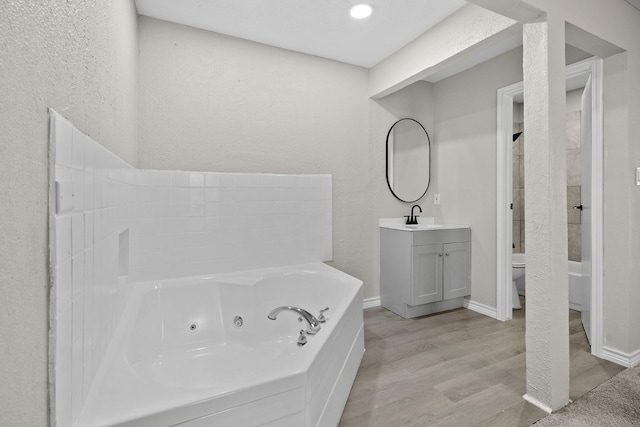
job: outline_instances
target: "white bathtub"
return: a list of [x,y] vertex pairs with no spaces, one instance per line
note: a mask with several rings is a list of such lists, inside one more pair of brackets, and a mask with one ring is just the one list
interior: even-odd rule
[[[297,426],[332,426],[338,423],[364,351],[361,281],[321,263],[304,265],[136,284],[115,336],[88,396],[79,421],[79,426]],[[317,316],[320,309],[331,308],[325,313],[328,319],[316,335],[309,335],[307,345],[297,346],[298,333],[304,326],[291,311],[282,311],[274,322],[266,316],[273,308],[284,305],[299,306]],[[242,327],[237,327],[233,321],[236,316],[242,316]]]
[[582,280],[582,262],[568,261],[568,277],[569,299],[569,308],[578,311],[582,311],[585,298]]
[[[578,311],[582,311],[585,298],[582,282],[582,274],[581,272],[582,266],[581,262],[568,261],[568,279],[569,301],[569,308]],[[516,282],[518,293],[520,295],[526,295],[526,289],[524,279],[521,279]]]

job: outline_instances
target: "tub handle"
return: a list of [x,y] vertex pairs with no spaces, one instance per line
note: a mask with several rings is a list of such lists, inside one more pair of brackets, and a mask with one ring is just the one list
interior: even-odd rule
[[282,311],[288,310],[297,313],[300,317],[297,319],[302,319],[306,321],[308,327],[307,328],[306,333],[312,335],[316,334],[321,328],[320,323],[316,317],[312,315],[307,311],[299,307],[291,306],[281,306],[274,309],[269,313],[267,317],[271,320],[276,320],[277,315]]
[[298,346],[302,346],[304,345],[308,342],[306,334],[304,329],[300,329],[300,334],[298,338],[297,343]]
[[331,308],[327,307],[325,309],[321,309],[318,317],[317,318],[320,323],[325,323],[327,319],[324,314],[324,312],[329,310]]

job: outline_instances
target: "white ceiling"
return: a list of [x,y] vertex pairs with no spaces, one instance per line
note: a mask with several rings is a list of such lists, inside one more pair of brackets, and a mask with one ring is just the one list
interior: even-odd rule
[[[139,14],[232,36],[265,44],[369,68],[373,66],[413,40],[465,4],[465,0],[134,0]],[[349,9],[357,3],[366,3],[372,6],[373,12],[369,19],[355,20],[349,16]]]

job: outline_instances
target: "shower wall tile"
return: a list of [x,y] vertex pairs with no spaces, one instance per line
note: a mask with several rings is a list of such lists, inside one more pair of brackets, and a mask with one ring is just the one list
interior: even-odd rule
[[[524,188],[525,186],[525,180],[524,173],[525,167],[524,156],[523,154],[519,156],[519,178],[520,188]],[[521,139],[524,139],[522,134]]]
[[521,253],[521,246],[520,225],[521,221],[513,221],[512,233],[513,243],[512,252],[515,253]]
[[[515,156],[524,154],[520,151],[521,146],[518,143],[519,139],[513,142],[513,155]],[[514,123],[513,128],[513,134],[524,131],[523,130],[523,124],[521,123]]]
[[[522,144],[526,135],[522,133],[513,144],[512,181],[513,181],[512,196],[513,210],[512,208],[513,230],[513,242],[512,249],[514,253],[519,253],[524,251],[523,245],[524,235],[523,231],[524,229],[524,152]],[[522,123],[514,124],[514,133],[523,132],[524,127]]]
[[[51,110],[50,155],[50,227],[51,231],[50,256],[52,267],[51,334],[55,357],[52,361],[55,413],[57,425],[73,425],[78,417],[128,299],[132,283],[141,280],[169,278],[332,260],[332,184],[330,175],[241,174],[177,171],[136,170]],[[73,197],[70,209],[56,212],[56,187],[61,183],[72,189]],[[121,270],[121,252],[127,260],[125,271]]]
[[568,255],[570,261],[574,261],[581,262],[581,224],[568,224]]
[[567,149],[567,186],[581,186],[581,149]]
[[567,188],[567,212],[568,224],[581,224],[581,211],[572,207],[581,205],[581,186],[571,186]]
[[513,188],[513,192],[512,196],[513,202],[512,217],[513,221],[520,221],[522,220],[521,215],[521,201],[522,203],[521,196],[521,189],[519,188]]
[[[581,211],[572,208],[581,204],[581,112],[566,113],[567,177],[567,211],[569,260],[581,262]],[[513,234],[514,252],[525,252],[524,201],[525,190],[524,185],[524,155],[525,134],[523,133],[514,144],[514,153],[513,166],[514,170],[513,185],[514,210],[513,215]],[[514,132],[524,130],[522,124],[514,125]],[[519,202],[520,210],[516,212],[516,206],[518,202],[518,192],[520,197]],[[518,167],[521,171],[517,177],[515,171]],[[515,231],[519,227],[519,233]]]

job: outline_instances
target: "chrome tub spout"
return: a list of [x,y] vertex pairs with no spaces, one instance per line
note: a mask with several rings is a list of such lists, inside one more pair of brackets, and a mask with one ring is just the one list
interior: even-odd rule
[[268,314],[268,318],[272,320],[276,320],[277,315],[282,311],[289,310],[287,311],[292,311],[298,314],[300,318],[305,320],[307,324],[307,328],[306,333],[310,335],[316,334],[321,328],[320,323],[317,318],[307,311],[301,308],[292,306],[281,306],[274,309]]

